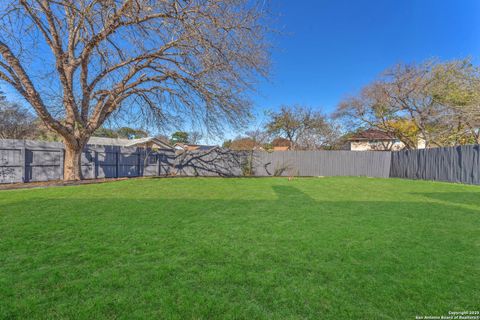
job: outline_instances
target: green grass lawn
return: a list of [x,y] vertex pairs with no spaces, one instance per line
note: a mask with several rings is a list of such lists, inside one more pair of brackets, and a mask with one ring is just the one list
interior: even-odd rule
[[283,178],[241,179],[200,178],[184,179],[141,179],[102,184],[0,192],[0,318],[68,318],[95,319],[100,318],[233,319],[414,319],[416,315],[441,315],[453,311],[480,310],[480,187],[419,181],[337,177],[288,180]]

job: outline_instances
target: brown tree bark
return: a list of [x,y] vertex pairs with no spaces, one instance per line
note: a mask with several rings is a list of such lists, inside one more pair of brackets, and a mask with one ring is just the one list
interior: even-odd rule
[[85,143],[81,143],[80,141],[70,142],[65,139],[64,146],[65,146],[64,167],[64,181],[80,180],[82,179],[81,168],[81,156]]

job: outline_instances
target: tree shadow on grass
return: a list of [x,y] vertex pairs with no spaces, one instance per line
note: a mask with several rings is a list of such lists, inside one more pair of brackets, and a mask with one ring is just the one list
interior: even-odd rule
[[[121,316],[134,311],[154,312],[159,308],[155,303],[145,304],[148,299],[161,302],[163,308],[179,318],[207,318],[213,310],[218,314],[247,318],[266,318],[273,314],[280,318],[335,318],[344,311],[362,318],[375,318],[374,312],[388,304],[394,306],[384,313],[391,318],[406,318],[415,312],[432,313],[438,306],[454,303],[458,308],[467,309],[475,302],[473,284],[478,274],[474,272],[475,233],[478,228],[478,212],[454,205],[416,201],[317,201],[294,186],[272,186],[277,198],[255,200],[135,198],[36,198],[6,203],[0,209],[0,256],[4,259],[0,269],[6,294],[0,290],[0,297],[12,312],[12,316],[40,316],[46,312],[67,317],[79,312],[92,317],[96,315]],[[18,297],[29,300],[28,308],[17,303]],[[120,308],[115,296],[126,298]],[[461,284],[452,286],[458,277],[463,277]],[[90,305],[84,301],[95,301],[95,309]],[[235,304],[237,309],[228,307]]]
[[462,204],[467,205],[476,206],[480,209],[480,192],[434,192],[432,193],[412,193],[415,195],[426,197],[431,199],[444,201],[449,202],[455,204]]
[[97,217],[108,217],[112,219],[126,217],[134,221],[143,215],[154,217],[156,214],[177,219],[207,216],[215,216],[215,218],[250,217],[266,219],[274,213],[277,220],[283,217],[306,217],[314,220],[316,215],[330,215],[350,217],[351,219],[373,217],[378,219],[391,218],[400,219],[409,218],[415,218],[419,221],[437,221],[440,216],[444,219],[451,220],[453,211],[461,215],[475,214],[479,213],[473,208],[461,208],[454,204],[480,205],[480,193],[467,192],[449,193],[415,193],[415,195],[451,202],[452,206],[444,203],[426,203],[422,201],[391,201],[384,199],[368,201],[337,201],[333,199],[326,201],[317,200],[295,187],[275,184],[272,188],[276,195],[276,199],[253,199],[249,200],[235,199],[191,199],[187,196],[180,198],[86,198],[31,198],[27,200],[16,200],[12,202],[4,202],[0,209],[0,213],[7,214],[15,213],[15,218],[38,219],[45,219],[49,221],[62,217],[68,220],[70,215],[74,218],[88,220]]
[[271,187],[275,193],[279,202],[288,202],[295,201],[300,203],[307,204],[313,203],[318,201],[307,194],[297,188],[291,186],[279,185],[275,185]]

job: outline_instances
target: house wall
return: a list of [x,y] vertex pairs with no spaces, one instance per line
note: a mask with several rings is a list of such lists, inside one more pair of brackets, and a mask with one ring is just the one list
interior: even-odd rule
[[402,149],[406,146],[401,142],[391,142],[390,140],[370,141],[363,140],[361,141],[350,141],[350,150],[353,151],[397,151]]
[[423,139],[418,139],[417,145],[417,149],[425,149],[426,147],[426,141]]

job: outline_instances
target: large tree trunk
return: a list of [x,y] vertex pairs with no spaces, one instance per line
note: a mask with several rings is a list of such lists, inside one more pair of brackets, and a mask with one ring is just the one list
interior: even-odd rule
[[82,179],[81,170],[81,156],[83,148],[85,143],[81,143],[77,140],[76,143],[72,143],[65,140],[64,144],[65,146],[64,169],[64,181],[73,181]]

